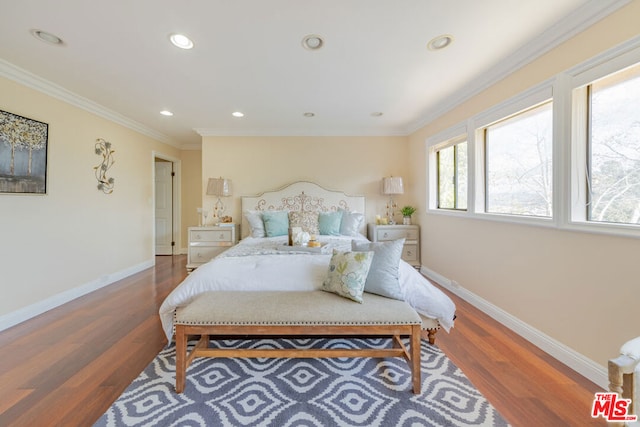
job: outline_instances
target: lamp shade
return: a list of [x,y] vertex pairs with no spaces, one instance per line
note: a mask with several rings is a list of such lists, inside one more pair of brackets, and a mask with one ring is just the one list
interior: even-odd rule
[[207,188],[207,195],[212,195],[220,197],[228,196],[232,196],[231,180],[227,179],[219,178],[209,178]]
[[390,176],[392,177],[384,177],[382,181],[383,194],[387,195],[402,194],[404,193],[402,177],[396,177]]

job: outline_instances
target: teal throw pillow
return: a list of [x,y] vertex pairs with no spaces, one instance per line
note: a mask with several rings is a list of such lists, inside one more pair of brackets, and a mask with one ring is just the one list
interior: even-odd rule
[[288,235],[289,222],[288,217],[288,211],[266,211],[262,213],[262,219],[264,223],[265,232],[267,237],[273,237],[277,236]]
[[371,264],[374,252],[343,252],[334,250],[329,266],[329,270],[327,276],[323,282],[322,289],[329,292],[335,293],[341,296],[355,301],[361,303],[363,302],[363,294],[366,280]]
[[338,211],[334,212],[320,212],[318,216],[318,222],[319,234],[324,235],[330,235],[335,236],[340,235],[340,227],[343,215],[342,211]]

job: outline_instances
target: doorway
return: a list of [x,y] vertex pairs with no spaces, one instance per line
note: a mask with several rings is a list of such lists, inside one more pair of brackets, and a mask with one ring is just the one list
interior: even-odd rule
[[179,161],[163,156],[155,154],[154,160],[154,229],[155,255],[172,255],[177,253],[176,247],[179,241],[179,221],[178,217],[179,207],[178,186],[179,178],[178,172],[179,166]]

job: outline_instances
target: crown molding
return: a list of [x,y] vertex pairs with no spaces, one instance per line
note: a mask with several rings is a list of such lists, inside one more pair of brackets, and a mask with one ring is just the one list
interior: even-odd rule
[[11,63],[0,58],[0,76],[4,77],[57,99],[123,126],[149,137],[180,149],[180,145],[167,136],[120,114],[84,97],[76,94],[56,84],[38,76]]
[[342,130],[338,129],[324,130],[269,129],[233,129],[201,128],[193,128],[194,131],[203,137],[215,137],[219,136],[240,137],[240,136],[251,137],[264,136],[262,137],[277,136],[325,136],[329,137],[348,136],[371,137],[400,136],[408,136],[408,133],[403,129],[392,128],[387,130],[373,129],[358,129]]
[[431,122],[487,89],[521,68],[563,43],[632,1],[633,0],[618,0],[610,1],[592,0],[549,28],[533,40],[526,44],[490,70],[477,78],[471,83],[464,86],[434,109],[428,110],[422,118],[408,125],[405,133],[409,134],[414,133]]

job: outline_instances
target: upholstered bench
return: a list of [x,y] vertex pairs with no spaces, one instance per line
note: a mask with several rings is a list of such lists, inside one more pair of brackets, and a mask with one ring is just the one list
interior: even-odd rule
[[[184,391],[186,370],[195,357],[237,357],[268,358],[272,357],[301,358],[340,357],[405,357],[412,372],[413,393],[420,394],[421,382],[420,363],[421,319],[414,309],[404,302],[367,293],[362,304],[322,291],[287,292],[271,291],[260,292],[226,291],[202,293],[187,305],[176,310],[175,317],[176,357],[176,391],[180,393]],[[210,336],[256,336],[260,335],[283,336],[393,336],[393,347],[385,349],[220,349],[209,348]],[[200,335],[200,339],[189,353],[187,343],[190,335]],[[400,339],[401,335],[410,337],[409,350]]]

